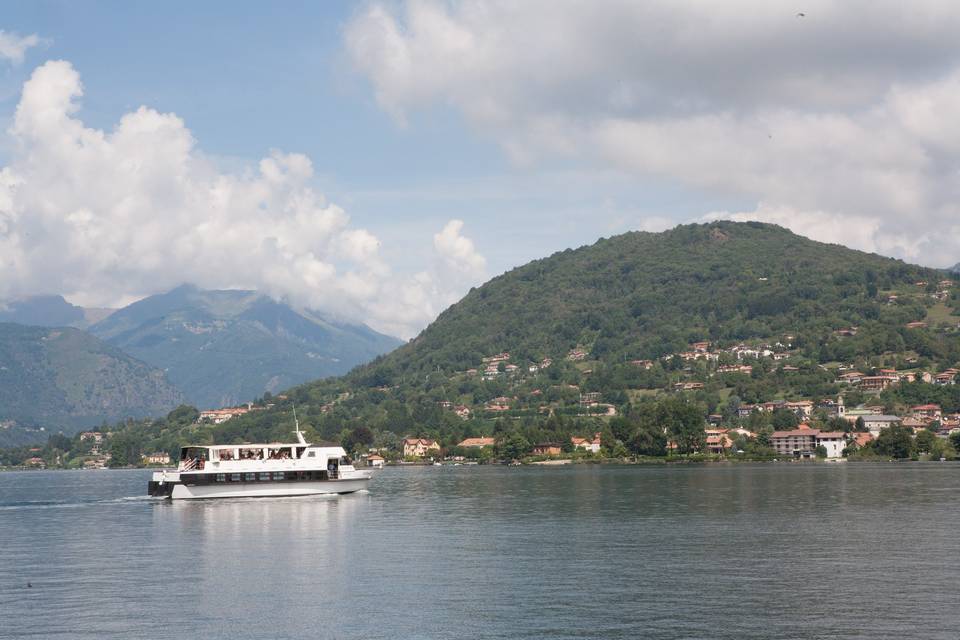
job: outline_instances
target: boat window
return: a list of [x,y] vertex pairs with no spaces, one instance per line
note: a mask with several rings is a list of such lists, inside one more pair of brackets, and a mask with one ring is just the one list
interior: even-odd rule
[[226,480],[225,474],[221,473],[217,473],[219,474],[216,474],[216,481],[219,482],[225,482]]
[[269,481],[271,478],[271,474],[268,472],[263,472],[259,473],[259,480],[262,481]]
[[307,457],[315,457],[315,451],[310,451],[307,453]]
[[241,481],[241,474],[239,473],[234,473],[230,475],[230,481],[234,482],[238,482]]
[[256,473],[245,473],[244,476],[245,481],[251,482],[256,480]]
[[273,475],[273,480],[277,481],[278,480],[284,480],[284,472],[274,472]]
[[345,456],[340,459],[340,464],[341,466],[346,465],[352,465],[352,460],[347,456]]

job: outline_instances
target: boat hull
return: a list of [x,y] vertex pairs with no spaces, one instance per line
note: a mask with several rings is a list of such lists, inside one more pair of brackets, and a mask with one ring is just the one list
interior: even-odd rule
[[173,499],[196,499],[304,496],[326,494],[341,494],[352,493],[366,488],[370,478],[358,478],[290,483],[234,483],[224,484],[188,485],[178,483],[174,484],[169,495]]

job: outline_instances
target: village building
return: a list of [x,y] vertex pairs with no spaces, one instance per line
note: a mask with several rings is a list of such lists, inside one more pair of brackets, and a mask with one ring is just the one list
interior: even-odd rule
[[940,405],[936,404],[925,404],[923,405],[918,405],[911,408],[911,412],[912,416],[919,419],[938,420],[942,419],[942,410]]
[[852,371],[841,374],[838,378],[838,381],[842,383],[851,384],[855,385],[859,383],[864,376],[864,374],[860,372],[856,371]]
[[456,405],[453,410],[456,415],[462,419],[466,420],[470,418],[471,412],[470,408],[464,405]]
[[598,431],[594,436],[592,440],[575,436],[571,437],[571,442],[573,445],[574,449],[578,449],[590,452],[594,454],[598,454],[601,447],[601,435]]
[[562,452],[562,446],[558,443],[541,443],[533,446],[532,454],[538,456],[559,456]]
[[728,434],[727,430],[706,429],[705,448],[707,452],[714,454],[723,454],[731,449],[734,443],[732,438]]
[[431,454],[435,452],[439,454],[440,446],[435,440],[426,438],[405,438],[403,441],[403,453],[404,457],[423,457]]
[[892,426],[899,425],[903,420],[898,416],[879,414],[872,414],[870,415],[859,416],[863,419],[864,425],[873,437],[877,438],[882,430]]
[[83,441],[92,440],[96,444],[102,444],[104,438],[104,434],[100,432],[96,432],[88,431],[80,434],[80,440]]
[[860,379],[859,384],[859,388],[865,391],[881,391],[887,389],[895,382],[899,382],[899,376],[894,379],[887,375],[879,375],[877,376],[865,376]]
[[771,445],[779,454],[792,456],[798,458],[812,458],[816,456],[816,449],[822,446],[826,451],[826,458],[840,458],[847,445],[846,434],[842,432],[822,432],[802,423],[797,429],[786,431],[776,431],[770,437]]
[[510,359],[510,352],[502,352],[491,356],[483,357],[481,361],[485,364],[490,363],[496,364],[500,362],[504,362]]
[[467,438],[460,442],[457,446],[463,448],[476,448],[493,447],[495,444],[495,438],[491,437],[474,437],[470,438]]
[[214,424],[220,424],[238,416],[244,415],[250,411],[250,407],[236,407],[232,408],[227,408],[201,411],[198,418],[198,422],[208,421]]
[[366,457],[366,466],[374,468],[383,468],[385,464],[385,458],[378,454],[371,454]]
[[43,469],[46,467],[46,462],[42,458],[38,457],[32,457],[25,460],[23,464],[25,466]]

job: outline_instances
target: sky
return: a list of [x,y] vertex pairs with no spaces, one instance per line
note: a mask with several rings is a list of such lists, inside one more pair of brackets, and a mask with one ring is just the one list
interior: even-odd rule
[[116,306],[190,282],[206,288],[250,288],[409,339],[471,287],[532,259],[630,230],[659,231],[678,224],[724,218],[775,222],[813,238],[934,266],[952,266],[960,257],[960,4],[934,1],[822,0],[711,3],[692,0],[633,2],[399,0],[388,2],[187,3],[5,2],[0,13],[0,299],[56,293],[84,306]]

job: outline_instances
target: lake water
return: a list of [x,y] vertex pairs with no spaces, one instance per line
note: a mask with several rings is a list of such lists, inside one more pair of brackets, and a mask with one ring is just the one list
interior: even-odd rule
[[34,472],[0,473],[0,638],[78,638],[608,638],[957,638],[960,634],[957,569],[960,558],[960,464],[787,464],[668,467],[430,467],[386,469],[377,475],[368,492],[340,497],[174,502],[143,498],[149,471]]

